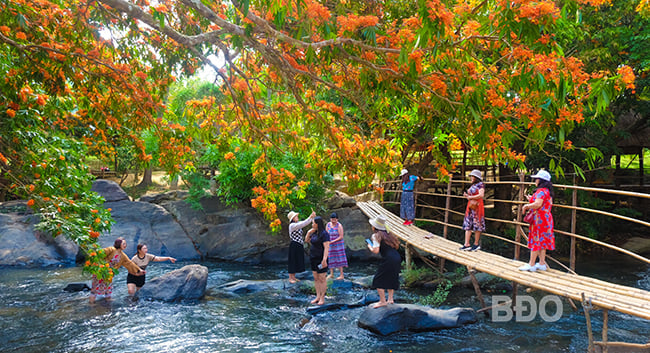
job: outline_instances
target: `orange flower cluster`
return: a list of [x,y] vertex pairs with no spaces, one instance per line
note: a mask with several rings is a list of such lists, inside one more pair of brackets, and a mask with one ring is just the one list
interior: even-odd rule
[[626,65],[622,65],[617,69],[617,73],[620,77],[621,81],[624,83],[626,88],[629,89],[634,90],[635,88],[635,75],[632,68],[631,67]]
[[326,7],[315,0],[306,0],[306,11],[309,18],[313,20],[314,24],[320,25],[328,21],[331,17],[331,13]]
[[554,2],[548,0],[534,1],[517,1],[520,6],[516,9],[518,12],[518,17],[521,19],[527,19],[536,24],[554,22],[560,15],[560,10]]
[[337,21],[339,29],[337,35],[342,36],[346,33],[351,33],[355,31],[360,28],[375,26],[379,23],[379,17],[371,15],[365,16],[359,16],[353,13],[346,16],[338,16]]
[[454,14],[439,0],[430,0],[426,2],[426,6],[428,11],[428,16],[431,20],[435,22],[439,21],[446,26],[446,29],[450,31],[453,23]]

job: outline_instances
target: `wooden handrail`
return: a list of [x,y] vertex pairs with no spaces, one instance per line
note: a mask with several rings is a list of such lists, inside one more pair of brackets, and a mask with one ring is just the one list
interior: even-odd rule
[[[579,190],[615,194],[633,197],[650,198],[649,194],[597,188],[565,185],[553,185],[557,188],[572,189],[573,191],[572,205],[556,204],[552,205],[555,207],[572,210],[572,231],[568,232],[554,229],[556,233],[571,237],[572,246],[575,246],[575,239],[579,239],[585,241],[625,254],[646,263],[650,263],[650,259],[625,249],[575,233],[575,212],[577,211],[594,213],[635,223],[648,227],[650,227],[650,222],[609,212],[576,206],[576,196],[575,192]],[[450,180],[445,186],[448,190],[447,194],[415,191],[417,194],[441,197],[445,197],[448,201],[452,198],[459,198],[463,199],[466,197],[451,194],[451,185],[455,182],[461,184],[468,183],[465,181]],[[453,214],[462,216],[465,212],[461,212],[451,209],[449,206],[445,207],[430,205],[416,204],[416,207],[432,209],[440,211],[444,211],[446,215]],[[514,221],[496,218],[491,218],[485,217],[487,221],[497,222],[501,223],[515,225],[516,227],[527,226],[529,224],[521,222],[521,217],[518,213],[517,220]],[[518,181],[512,181],[508,182],[485,182],[486,185],[502,184],[526,186],[532,185],[532,183]],[[462,229],[462,227],[457,225],[442,221],[418,218],[419,221],[427,221],[458,229]],[[505,203],[521,205],[527,202],[516,200],[511,200],[489,199],[492,203]],[[514,241],[491,234],[487,233],[481,233],[487,236],[515,244],[518,247],[524,245],[516,241]],[[572,247],[571,265],[570,265],[572,271],[575,267],[575,261]],[[384,201],[383,204],[398,204],[401,202],[389,201]],[[401,193],[401,190],[386,190],[385,192]],[[423,178],[423,180],[429,180],[438,181],[438,179],[431,179]],[[525,233],[521,232],[525,238]],[[517,232],[519,235],[520,227]],[[442,183],[439,187],[443,187]]]

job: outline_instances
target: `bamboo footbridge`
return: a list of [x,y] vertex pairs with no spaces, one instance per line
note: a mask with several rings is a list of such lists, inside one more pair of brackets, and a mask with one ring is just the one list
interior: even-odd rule
[[476,251],[472,252],[459,250],[460,244],[430,233],[413,225],[407,227],[402,224],[403,220],[384,208],[376,202],[357,202],[358,207],[371,219],[381,214],[387,219],[389,230],[403,241],[418,249],[436,256],[440,258],[449,260],[475,270],[496,276],[525,286],[583,302],[585,300],[593,305],[601,308],[615,311],[650,320],[650,292],[636,288],[615,284],[600,280],[567,272],[551,269],[535,272],[521,271],[517,270],[524,262],[506,258],[498,255],[483,251]]

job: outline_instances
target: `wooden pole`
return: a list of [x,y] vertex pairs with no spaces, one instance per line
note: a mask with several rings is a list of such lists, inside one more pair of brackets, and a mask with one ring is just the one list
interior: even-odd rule
[[[515,242],[519,244],[521,239],[521,232],[524,232],[520,224],[516,225],[516,229]],[[524,192],[525,186],[522,184],[520,184],[518,199],[519,203],[524,201]],[[521,203],[518,207],[517,216],[517,222],[522,222],[522,207]],[[514,259],[519,260],[520,256],[520,245],[515,245]],[[524,183],[524,174],[520,173],[519,177],[520,183]]]
[[607,337],[608,335],[608,311],[607,309],[603,309],[603,319],[602,340],[603,344],[602,351],[604,353],[608,353]]
[[[571,220],[571,233],[575,234],[576,230],[576,226],[577,218],[576,211],[575,207],[577,206],[577,189],[573,189],[572,196],[572,207],[573,205]],[[570,266],[571,270],[575,271],[576,257],[576,238],[571,236],[570,251]],[[576,185],[576,177],[574,174],[573,180],[573,184]]]
[[582,303],[586,319],[588,334],[588,352],[590,353],[594,352],[594,344],[591,324],[590,315],[590,309],[592,308],[591,304],[586,301],[584,293],[582,293]]
[[[479,283],[478,282],[474,274],[477,271],[468,266],[467,265],[467,269],[477,296],[481,304],[482,308],[486,308],[487,307],[481,292]],[[485,312],[487,316],[487,311],[485,311]]]
[[412,268],[412,256],[410,244],[406,243],[408,244],[405,247],[405,257],[406,267],[407,271],[410,271]]
[[644,186],[644,148],[642,147],[640,147],[639,156],[639,178],[640,186]]
[[[444,220],[443,235],[444,238],[447,239],[448,235],[449,210],[451,206],[451,198],[452,184],[453,174],[450,174],[448,183],[447,188],[447,194],[445,204]],[[440,271],[444,273],[445,259],[441,257],[440,262]]]

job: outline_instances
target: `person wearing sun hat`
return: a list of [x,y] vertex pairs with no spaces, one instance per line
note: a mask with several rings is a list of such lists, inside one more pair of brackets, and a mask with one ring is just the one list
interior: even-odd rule
[[[551,175],[545,170],[541,169],[535,174],[530,177],[535,181],[536,189],[532,196],[526,195],[529,203],[522,207],[522,213],[528,211],[533,212],[534,222],[530,225],[528,239],[528,247],[531,251],[529,262],[518,269],[531,272],[548,270],[548,266],[545,260],[547,250],[555,250],[554,223],[552,213],[551,214],[554,195],[553,186],[551,179]],[[537,258],[539,258],[539,262],[535,263]]]
[[304,251],[303,228],[310,224],[316,215],[312,210],[310,217],[300,222],[298,217],[299,213],[294,211],[290,211],[287,216],[289,221],[289,235],[291,240],[289,248],[288,261],[289,283],[295,283],[299,281],[294,274],[306,271],[305,270],[304,255]]
[[[475,251],[480,250],[480,235],[485,229],[484,201],[483,201],[485,189],[482,180],[482,174],[480,170],[475,169],[470,172],[471,184],[467,191],[462,194],[468,201],[462,229],[465,230],[465,241],[460,250],[467,251]],[[474,234],[474,245],[470,243],[472,231]]]
[[412,225],[415,217],[415,199],[413,194],[415,185],[415,181],[419,180],[419,177],[414,175],[410,175],[407,169],[401,169],[400,176],[402,180],[402,190],[400,208],[400,217],[405,220],[403,224],[406,225]]
[[[381,254],[382,260],[373,279],[372,288],[377,289],[380,301],[372,306],[378,308],[394,303],[394,291],[399,289],[399,278],[401,263],[401,258],[398,251],[399,245],[399,239],[387,230],[386,220],[381,214],[375,218],[369,220],[374,233],[371,237],[371,244],[367,245],[370,251],[376,254]],[[385,298],[385,291],[388,291],[388,299]]]

